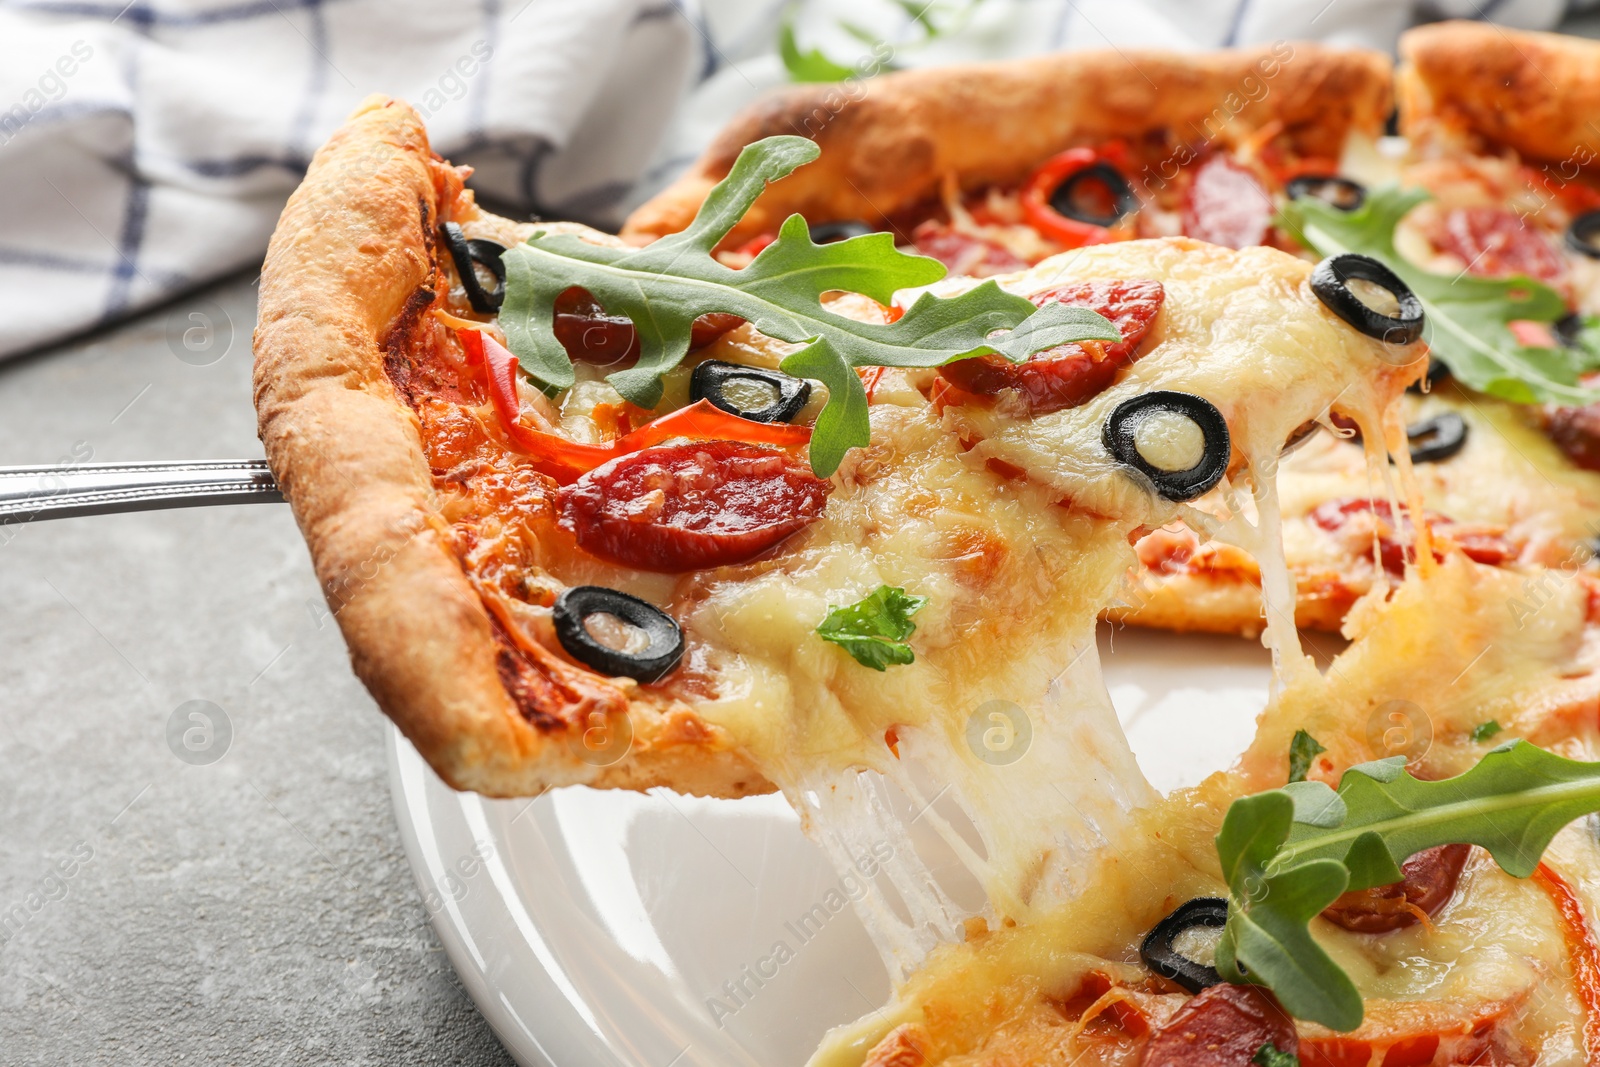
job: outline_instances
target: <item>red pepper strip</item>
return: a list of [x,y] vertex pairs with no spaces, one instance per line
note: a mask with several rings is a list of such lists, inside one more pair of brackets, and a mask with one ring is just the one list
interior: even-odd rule
[[1550,897],[1562,921],[1564,937],[1571,961],[1574,984],[1585,1010],[1583,1030],[1586,1063],[1592,1067],[1600,1063],[1600,946],[1591,930],[1578,897],[1570,885],[1548,865],[1540,862],[1532,878]]
[[624,436],[612,444],[619,455],[649,447],[672,438],[682,437],[700,440],[729,440],[776,445],[782,447],[796,447],[808,444],[812,435],[812,427],[783,424],[768,424],[742,418],[716,408],[708,400],[702,400],[663,416]]
[[771,233],[763,233],[749,240],[738,247],[732,250],[732,254],[740,256],[748,255],[753,258],[767,247],[776,242],[777,236]]
[[1600,192],[1579,181],[1574,181],[1576,173],[1571,177],[1563,177],[1552,173],[1548,167],[1540,172],[1525,164],[1518,168],[1525,185],[1538,196],[1544,198],[1555,197],[1571,215],[1578,215],[1600,208]]
[[1023,186],[1020,199],[1024,217],[1031,226],[1044,236],[1068,248],[1074,248],[1125,239],[1128,235],[1115,230],[1072,219],[1058,213],[1050,204],[1050,198],[1061,183],[1083,169],[1098,162],[1107,162],[1121,170],[1126,157],[1121,144],[1111,144],[1098,149],[1086,147],[1072,148],[1048,159],[1035,170]]
[[810,427],[755,422],[727,413],[702,400],[661,417],[606,445],[585,444],[525,426],[520,417],[516,357],[495,339],[479,330],[462,330],[457,333],[469,358],[483,360],[489,383],[491,399],[505,434],[515,448],[534,457],[538,469],[562,484],[570,484],[584,474],[620,456],[675,438],[703,440],[728,440],[792,447],[807,444],[812,436]]

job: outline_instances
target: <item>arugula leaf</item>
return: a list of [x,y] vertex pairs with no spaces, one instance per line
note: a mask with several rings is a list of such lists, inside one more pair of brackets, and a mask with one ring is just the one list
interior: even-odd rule
[[916,628],[910,617],[926,604],[926,598],[908,595],[903,588],[884,585],[855,604],[832,609],[815,631],[823,639],[840,645],[860,664],[882,672],[889,665],[906,665],[914,662],[914,655],[906,641]]
[[922,26],[926,33],[931,36],[940,33],[940,28],[934,20],[929,9],[933,6],[931,0],[892,0],[912,21]]
[[[791,80],[797,82],[830,82],[897,69],[887,56],[928,46],[941,39],[956,35],[964,29],[984,0],[959,0],[952,4],[938,4],[936,0],[890,0],[919,32],[913,39],[900,34],[890,49],[877,33],[859,23],[844,19],[836,20],[837,27],[849,36],[873,49],[876,58],[855,68],[839,64],[817,49],[803,52],[797,46],[793,17],[800,5],[790,4],[779,24],[778,43],[779,56]],[[951,16],[945,21],[935,17],[936,13]]]
[[1387,783],[1357,767],[1345,773],[1338,791],[1350,812],[1338,830],[1296,827],[1274,864],[1280,868],[1307,859],[1348,857],[1367,838],[1379,840],[1391,861],[1368,871],[1352,870],[1352,889],[1362,889],[1399,880],[1399,863],[1417,852],[1440,845],[1464,842],[1485,847],[1504,870],[1517,877],[1530,876],[1552,837],[1574,819],[1600,809],[1600,764],[1568,760],[1519,739],[1494,748],[1471,770],[1457,778],[1424,782],[1402,772]]
[[1288,782],[1293,783],[1304,782],[1314,758],[1327,750],[1313,736],[1303,729],[1298,729],[1292,738],[1289,750],[1289,769]]
[[1277,222],[1322,257],[1352,251],[1382,260],[1411,287],[1422,302],[1430,327],[1429,344],[1457,378],[1475,390],[1520,403],[1586,404],[1600,399],[1600,392],[1578,386],[1578,374],[1600,359],[1600,343],[1575,353],[1564,348],[1522,346],[1506,325],[1515,319],[1552,323],[1568,314],[1565,301],[1553,288],[1525,277],[1494,279],[1465,275],[1449,277],[1424,271],[1404,258],[1395,247],[1395,227],[1412,208],[1431,197],[1426,191],[1388,186],[1369,191],[1363,206],[1347,212],[1315,198],[1294,199],[1284,206]]
[[1300,1060],[1295,1054],[1283,1051],[1270,1042],[1265,1042],[1253,1055],[1250,1062],[1258,1067],[1298,1067]]
[[829,402],[818,415],[814,428],[809,457],[815,471],[825,476],[837,470],[849,448],[869,446],[870,442],[869,402],[862,380],[845,358],[823,338],[806,348],[785,358],[780,365],[785,372],[797,376],[821,381],[828,388]]
[[1363,1017],[1362,1000],[1351,980],[1311,937],[1308,922],[1344,892],[1350,875],[1334,860],[1309,861],[1286,873],[1272,873],[1268,868],[1286,843],[1294,825],[1295,801],[1281,789],[1234,800],[1215,841],[1230,890],[1229,914],[1216,950],[1215,967],[1230,982],[1253,982],[1268,985],[1291,1015],[1315,1020],[1336,1029],[1354,1029]]
[[1291,1014],[1341,1030],[1351,1030],[1362,1021],[1362,1003],[1351,981],[1310,936],[1309,921],[1342,893],[1400,881],[1400,864],[1415,853],[1444,844],[1467,843],[1483,846],[1507,874],[1529,877],[1555,834],[1574,819],[1600,810],[1600,764],[1568,760],[1519,739],[1494,748],[1466,774],[1440,781],[1421,781],[1404,772],[1404,756],[1352,767],[1343,774],[1337,794],[1322,783],[1306,782],[1242,798],[1231,805],[1216,839],[1223,874],[1230,887],[1230,911],[1217,951],[1217,969],[1226,979],[1268,985]]
[[1293,822],[1325,828],[1335,828],[1342,824],[1348,812],[1347,806],[1337,793],[1324,783],[1315,781],[1289,783],[1279,791],[1289,795],[1294,805]]
[[1503,728],[1497,721],[1492,719],[1476,725],[1471,732],[1471,740],[1475,742],[1483,742],[1502,732]]
[[793,9],[791,8],[780,23],[778,43],[779,56],[791,80],[795,82],[806,83],[836,82],[851,77],[855,72],[852,68],[837,64],[816,48],[803,52],[798,47],[794,26]]
[[766,185],[818,157],[818,145],[802,137],[778,135],[745,147],[726,179],[712,189],[689,228],[639,249],[608,247],[542,231],[505,253],[506,293],[499,320],[524,371],[547,388],[566,389],[576,381],[572,361],[551,328],[557,295],[574,285],[585,289],[610,313],[628,316],[636,328],[641,351],[635,366],[610,374],[607,379],[627,400],[653,409],[664,394],[661,375],[676,366],[688,351],[694,319],[718,311],[743,317],[768,337],[809,346],[785,359],[783,370],[816,375],[830,387],[827,405],[812,434],[812,468],[822,477],[833,473],[847,448],[866,443],[870,435],[865,397],[845,376],[865,366],[930,367],[977,355],[999,355],[1019,363],[1035,352],[1078,340],[1118,340],[1117,328],[1093,312],[1052,303],[1041,308],[989,281],[947,300],[925,293],[894,324],[861,323],[823,308],[820,297],[828,291],[856,291],[887,305],[897,290],[926,285],[944,276],[945,268],[935,260],[897,250],[891,233],[875,233],[819,246],[811,241],[806,221],[796,213],[783,222],[778,238],[741,271],[727,268],[711,255],[714,248],[752,205]]

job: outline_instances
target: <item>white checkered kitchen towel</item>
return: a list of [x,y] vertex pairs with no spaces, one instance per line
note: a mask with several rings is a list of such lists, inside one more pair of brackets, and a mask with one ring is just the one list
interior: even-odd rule
[[[731,111],[787,76],[775,48],[786,11],[801,43],[847,65],[865,51],[853,28],[890,42],[900,66],[1106,45],[1202,48],[1303,36],[1387,48],[1415,15],[1397,0],[928,0],[531,0],[0,0],[0,357],[17,354],[117,319],[260,260],[276,217],[315,148],[366,93],[380,90],[405,97],[425,112],[437,151],[479,169],[473,183],[490,204],[605,224],[684,166]],[[1566,14],[1567,0],[1432,0],[1426,14],[1484,17],[1523,27],[1552,27]],[[929,23],[946,31],[929,40]]]

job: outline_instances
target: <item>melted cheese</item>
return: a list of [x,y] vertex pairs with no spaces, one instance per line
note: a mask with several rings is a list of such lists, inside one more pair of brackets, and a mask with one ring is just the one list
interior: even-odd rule
[[[1516,612],[1523,576],[1480,567],[1453,553],[1437,566],[1421,544],[1422,564],[1386,599],[1370,599],[1351,619],[1352,647],[1323,675],[1299,655],[1292,626],[1293,580],[1277,537],[1281,519],[1273,484],[1278,450],[1297,427],[1337,409],[1360,423],[1368,448],[1340,445],[1358,459],[1364,494],[1399,503],[1400,493],[1376,440],[1399,439],[1400,419],[1379,414],[1394,386],[1392,354],[1318,321],[1323,314],[1282,276],[1260,270],[1256,285],[1180,262],[1157,275],[1168,287],[1168,302],[1144,357],[1111,391],[1079,409],[1024,422],[982,409],[951,411],[945,422],[976,443],[971,454],[999,458],[1110,522],[1154,524],[1173,513],[1097,451],[1100,421],[1111,407],[1139,389],[1175,388],[1205,396],[1223,410],[1242,454],[1247,500],[1229,483],[1220,489],[1223,522],[1190,512],[1198,528],[1248,551],[1259,562],[1282,689],[1263,716],[1260,736],[1234,772],[1135,812],[1129,834],[1104,848],[1071,900],[1026,914],[1024,925],[937,949],[886,1010],[832,1036],[814,1062],[852,1065],[899,1025],[914,1025],[930,1062],[981,1053],[987,1058],[1041,1058],[1046,1047],[1068,1060],[1089,1050],[1048,1004],[1072,996],[1090,970],[1136,982],[1124,963],[1145,931],[1179,899],[1222,893],[1212,838],[1229,798],[1278,784],[1292,731],[1307,727],[1327,744],[1321,774],[1386,754],[1389,720],[1373,716],[1395,698],[1413,701],[1416,730],[1428,733],[1428,767],[1457,774],[1482,754],[1471,728],[1489,718],[1575,755],[1594,747],[1595,645],[1587,627],[1588,588],[1569,574],[1540,597],[1538,616]],[[1580,1003],[1562,978],[1564,949],[1554,909],[1539,889],[1479,863],[1435,925],[1376,940],[1318,923],[1318,934],[1369,999],[1368,1036],[1378,1042],[1408,1026],[1470,1032],[1485,1011],[1505,1034],[1557,1062],[1573,1058]],[[1130,277],[1124,248],[1073,261],[1072,277]],[[1551,480],[1521,520],[1558,528],[1575,510],[1548,507],[1552,496],[1580,490]],[[1419,480],[1472,518],[1467,498],[1486,495],[1470,478],[1439,486],[1425,469]],[[1592,839],[1581,839],[1567,860],[1590,875],[1585,888],[1594,900],[1600,861]],[[1402,455],[1406,502],[1417,507],[1422,493]],[[1040,276],[1005,279],[1020,293],[1041,287]],[[1102,1044],[1096,1058],[1114,1062]]]
[[[1308,265],[1266,247],[1233,252],[1184,238],[1090,247],[999,280],[1006,289],[1025,294],[1047,289],[1063,280],[1156,278],[1167,290],[1163,306],[1143,344],[1144,354],[1108,389],[1081,406],[1031,419],[1018,419],[1001,407],[951,409],[954,427],[982,441],[977,451],[1013,464],[1081,506],[1103,515],[1134,517],[1156,527],[1172,510],[1110,457],[1101,439],[1103,423],[1117,404],[1145,392],[1164,388],[1199,395],[1217,406],[1228,423],[1237,455],[1253,470],[1272,475],[1285,442],[1304,423],[1326,414],[1331,405],[1367,424],[1381,438],[1380,412],[1400,379],[1414,376],[1415,349],[1390,349],[1354,331],[1328,312],[1307,286]],[[950,292],[969,284],[959,280],[939,287]]]
[[[1458,531],[1475,531],[1503,537],[1512,552],[1512,563],[1528,574],[1540,568],[1586,569],[1591,563],[1596,516],[1600,514],[1600,474],[1574,468],[1543,432],[1531,424],[1526,407],[1474,395],[1445,384],[1426,397],[1406,397],[1401,409],[1410,425],[1446,413],[1458,414],[1468,426],[1467,442],[1457,455],[1442,462],[1416,464],[1412,470],[1426,509],[1449,519]],[[1362,450],[1328,433],[1316,437],[1285,462],[1280,483],[1286,524],[1284,538],[1290,564],[1302,581],[1329,574],[1357,593],[1365,593],[1377,576],[1371,558],[1371,538],[1351,540],[1340,531],[1329,532],[1307,519],[1324,502],[1382,496],[1382,485],[1375,485]]]
[[[1128,962],[1148,929],[1182,899],[1225,894],[1212,838],[1232,797],[1281,785],[1290,735],[1303,727],[1327,746],[1311,776],[1332,781],[1343,767],[1387,754],[1383,733],[1371,730],[1375,712],[1401,693],[1414,704],[1420,763],[1437,776],[1460,773],[1484,751],[1470,736],[1473,725],[1495,716],[1512,736],[1524,736],[1582,759],[1600,757],[1600,724],[1595,721],[1600,654],[1587,620],[1587,593],[1576,580],[1551,595],[1536,620],[1514,620],[1505,603],[1518,592],[1514,577],[1453,555],[1427,575],[1413,570],[1388,601],[1370,607],[1351,646],[1322,673],[1301,674],[1266,708],[1257,738],[1235,768],[1161,800],[1137,815],[1132,834],[1096,861],[1092,884],[1077,899],[1028,925],[990,932],[938,949],[885,1010],[834,1032],[812,1062],[817,1067],[852,1067],[898,1026],[916,1027],[929,1062],[1037,1060],[1068,1062],[1088,1052],[1096,1062],[1117,1062],[1137,1049],[1076,1032],[1052,1005],[1067,1002],[1091,971],[1137,987],[1145,973]],[[1410,1028],[1431,1032],[1467,1031],[1487,1017],[1506,1039],[1540,1051],[1540,1062],[1582,1063],[1581,1006],[1571,985],[1562,931],[1552,902],[1534,883],[1507,877],[1481,854],[1474,859],[1452,900],[1431,922],[1377,937],[1347,932],[1317,919],[1313,932],[1367,999],[1368,1022],[1350,1037],[1384,1045]],[[1548,857],[1594,908],[1600,904],[1600,851],[1591,826],[1581,822],[1560,834]],[[1314,1024],[1301,1024],[1302,1040],[1330,1036]]]
[[[1449,519],[1448,536],[1483,535],[1503,540],[1511,556],[1505,565],[1535,577],[1544,568],[1593,571],[1596,516],[1600,516],[1600,473],[1575,468],[1534,422],[1530,408],[1464,392],[1447,381],[1427,396],[1406,396],[1398,407],[1401,420],[1409,426],[1448,412],[1461,416],[1469,428],[1465,447],[1449,460],[1415,465],[1413,473],[1425,510]],[[1390,498],[1386,460],[1375,468],[1368,452],[1336,429],[1313,434],[1284,460],[1279,473],[1285,557],[1297,583],[1299,624],[1337,630],[1350,603],[1390,580],[1373,560],[1373,522],[1362,516],[1331,532],[1309,518],[1320,505],[1345,500]],[[1230,568],[1216,565],[1227,547],[1214,542],[1200,545],[1180,529],[1159,534],[1140,553],[1147,566],[1134,574],[1119,617],[1136,623],[1159,626],[1238,629],[1249,624],[1259,574],[1252,559]],[[1180,578],[1203,574],[1206,585],[1186,588],[1182,605],[1163,598],[1157,612],[1142,611],[1169,582],[1162,544],[1183,544],[1195,567],[1176,566]],[[1220,492],[1196,502],[1195,508],[1223,516],[1230,508]],[[1220,608],[1211,608],[1202,597],[1212,591],[1221,599]]]
[[[771,564],[692,578],[673,606],[685,631],[709,645],[720,696],[696,707],[701,716],[739,738],[823,835],[857,815],[871,820],[871,833],[894,841],[905,865],[915,862],[898,817],[887,807],[866,805],[848,780],[861,768],[885,774],[924,806],[908,767],[916,767],[943,784],[977,827],[981,846],[964,857],[992,903],[1006,914],[1029,914],[1038,898],[1059,899],[1085,855],[1104,844],[1130,808],[1149,798],[1094,671],[1081,686],[1050,688],[1063,665],[1094,656],[1093,620],[1129,551],[1126,530],[1056,506],[1045,490],[998,476],[968,458],[927,409],[874,406],[874,445],[849,463],[823,517]],[[863,667],[813,632],[831,607],[852,603],[886,583],[929,600],[916,617],[915,663],[879,672]],[[969,722],[996,701],[1028,717],[1035,745],[1017,765],[991,763],[967,739]],[[904,967],[929,948],[926,938],[897,938],[890,952]],[[1087,720],[1115,740],[1078,749],[1068,743]],[[938,930],[948,937],[960,911],[940,898]],[[909,884],[926,878],[914,868],[900,879]],[[1052,777],[1071,782],[1061,792],[1050,787]],[[895,729],[897,756],[884,736]]]
[[[807,829],[842,863],[862,844],[886,838],[897,846],[882,889],[864,905],[871,929],[901,974],[938,942],[954,937],[967,913],[911,843],[910,819],[922,820],[981,888],[985,915],[1027,921],[1041,916],[1082,890],[1089,859],[1121,837],[1133,812],[1155,799],[1127,748],[1099,675],[1092,628],[1131,560],[1130,540],[1140,527],[1165,523],[1181,510],[1107,455],[1102,423],[1116,403],[1153,388],[1174,388],[1204,396],[1221,408],[1233,431],[1251,504],[1214,528],[1269,564],[1268,590],[1280,605],[1293,604],[1292,583],[1281,562],[1272,478],[1281,446],[1294,429],[1337,404],[1381,437],[1379,407],[1414,374],[1393,352],[1357,334],[1327,312],[1305,286],[1307,265],[1271,250],[1228,251],[1180,239],[1090,248],[1000,280],[1007,289],[1027,294],[1071,278],[1155,278],[1167,286],[1167,298],[1141,361],[1105,394],[1076,409],[1025,421],[996,408],[952,408],[939,415],[918,396],[872,406],[873,446],[847,460],[824,517],[769,562],[686,577],[674,591],[668,608],[705,652],[719,692],[695,710],[741,743],[806,816]],[[916,620],[915,663],[881,672],[865,669],[812,632],[831,607],[853,602],[885,583],[929,599]],[[998,759],[979,744],[995,715],[1032,735],[1027,752],[1014,763]],[[1309,670],[1286,616],[1271,632],[1287,673]],[[991,458],[1026,473],[1023,479],[996,474]],[[866,769],[893,785],[855,780]],[[760,347],[747,336],[725,344]]]

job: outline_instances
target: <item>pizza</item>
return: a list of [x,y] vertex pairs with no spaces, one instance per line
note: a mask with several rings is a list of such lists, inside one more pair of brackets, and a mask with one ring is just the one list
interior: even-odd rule
[[[1262,1063],[1264,1047],[1316,1064],[1587,1061],[1597,1043],[1600,961],[1591,925],[1596,847],[1591,833],[1568,830],[1529,880],[1511,878],[1475,849],[1451,844],[1407,861],[1404,882],[1340,899],[1316,924],[1318,938],[1360,988],[1366,1016],[1354,1029],[1294,1021],[1257,988],[1218,981],[1215,967],[1172,952],[1172,940],[1222,925],[1229,891],[1212,841],[1232,800],[1283,782],[1300,734],[1321,739],[1300,775],[1336,783],[1343,772],[1383,753],[1395,734],[1417,777],[1442,779],[1467,771],[1505,731],[1578,759],[1595,759],[1595,583],[1589,571],[1595,487],[1575,435],[1557,428],[1580,413],[1504,402],[1447,379],[1397,404],[1409,432],[1410,489],[1428,500],[1426,529],[1451,545],[1441,556],[1418,557],[1399,507],[1373,496],[1370,457],[1342,419],[1298,448],[1280,469],[1286,550],[1300,584],[1299,621],[1345,630],[1354,642],[1323,674],[1300,669],[1263,716],[1257,739],[1232,771],[1145,808],[1140,824],[1092,869],[1097,880],[1066,905],[1019,925],[974,925],[962,944],[944,946],[902,987],[888,1007],[831,1036],[815,1063],[1055,1062]],[[1231,554],[1251,580],[1227,584],[1145,579],[1148,599],[1128,615],[1174,627],[1231,629],[1258,616],[1257,564],[1235,546],[1207,540],[1180,523],[1140,540],[1140,562],[1154,572],[1173,555]],[[1492,277],[1511,272],[1474,251],[1459,262],[1429,264]],[[1456,211],[1447,188],[1437,191],[1439,215],[1411,220],[1421,231]],[[1429,189],[1431,160],[1419,158],[1404,175]],[[1555,231],[1540,238],[1560,258],[1562,218],[1554,215]],[[1569,292],[1569,310],[1590,311],[1585,294]],[[1440,78],[1447,86],[1471,85],[1458,69]],[[1375,579],[1388,587],[1382,600],[1364,599]],[[1474,56],[1495,30],[1475,28]],[[1573,249],[1566,254],[1576,275],[1586,266]],[[1327,582],[1306,588],[1319,565]]]
[[[675,788],[724,797],[789,787],[815,769],[894,765],[927,734],[960,733],[971,710],[996,699],[1036,708],[1063,665],[1092,643],[1095,615],[1128,564],[1130,532],[1167,521],[1177,506],[1108,455],[1104,427],[1116,406],[1143,394],[1198,396],[1221,423],[1198,441],[1212,478],[1276,454],[1291,431],[1342,393],[1347,414],[1380,435],[1378,411],[1418,370],[1332,315],[1308,287],[1309,266],[1270,249],[1220,250],[1182,239],[1104,247],[1076,263],[1073,276],[1112,312],[1130,277],[1161,312],[1148,318],[1129,377],[1078,408],[1016,427],[993,423],[987,443],[948,430],[916,389],[882,387],[872,401],[873,439],[825,486],[794,456],[804,428],[740,418],[686,399],[701,358],[668,375],[661,414],[631,408],[597,377],[552,400],[514,380],[493,316],[474,311],[441,227],[459,225],[458,241],[514,245],[533,230],[482,214],[454,170],[429,157],[420,123],[402,104],[372,102],[324,150],[281,222],[264,274],[257,348],[257,401],[267,452],[294,507],[360,674],[385,710],[448,782],[494,795],[532,794],[560,784]],[[824,617],[886,588],[927,602],[916,614],[915,662],[873,671],[814,634]],[[623,639],[678,647],[664,676],[596,650],[592,633],[571,634],[571,589],[607,589]],[[1275,361],[1244,345],[1197,347],[1196,332],[1223,328],[1242,336],[1269,320],[1330,338]],[[769,368],[770,354],[741,327],[711,322],[703,352],[723,367]],[[602,364],[615,359],[607,321],[577,307],[572,330]],[[1281,393],[1270,409],[1246,417],[1252,374]],[[611,732],[630,739],[614,761],[588,745]],[[1016,287],[1031,294],[1061,288],[1044,272]],[[1179,291],[1197,310],[1180,320],[1170,310]],[[702,448],[649,443],[686,437],[710,441]],[[667,464],[638,470],[635,455]],[[619,242],[583,230],[597,246]]]
[[[1591,929],[1600,847],[1573,819],[1600,808],[1600,583],[1573,550],[1594,489],[1557,432],[1561,406],[1517,405],[1470,388],[1471,363],[1429,386],[1431,282],[1398,259],[1312,247],[1360,211],[1339,161],[1382,127],[1390,81],[1377,56],[1300,46],[1202,57],[1138,55],[1166,91],[1135,86],[1120,55],[897,75],[805,138],[806,90],[763,106],[616,237],[571,223],[517,223],[485,212],[405,103],[373,96],[319,152],[276,229],[262,276],[254,387],[262,438],[362,680],[410,742],[453,787],[515,797],[575,784],[736,797],[781,790],[841,870],[885,840],[894,847],[857,908],[898,982],[892,1004],[829,1037],[815,1063],[888,1065],[1092,1061],[1217,1067],[1581,1060],[1600,1045],[1600,950]],[[1160,625],[1262,632],[1279,682],[1250,750],[1196,789],[1160,797],[1139,772],[1100,677],[1095,628],[1108,610]],[[1305,654],[1297,628],[1317,595],[1351,644],[1323,671]],[[947,862],[986,902],[976,915],[911,838],[913,820],[932,829]],[[1134,210],[1121,194],[1134,167],[1173,190]],[[1285,200],[1325,205],[1285,227]],[[1118,609],[1132,577],[1156,593]],[[1317,567],[1341,587],[1307,592]],[[1045,209],[1076,225],[1039,229]]]
[[[294,508],[360,674],[380,704],[449,783],[494,795],[530,794],[561,784],[674,788],[724,797],[799,785],[817,768],[897,767],[929,737],[959,736],[972,710],[995,699],[1038,708],[1062,666],[1092,645],[1095,615],[1128,564],[1130,532],[1167,521],[1181,502],[1156,493],[1147,473],[1111,457],[1105,429],[1115,408],[1142,395],[1178,394],[1175,412],[1139,406],[1138,422],[1173,423],[1177,452],[1200,449],[1208,481],[1276,455],[1292,430],[1342,395],[1340,410],[1380,437],[1380,410],[1420,369],[1333,315],[1309,287],[1310,266],[1271,249],[1223,250],[1182,239],[1106,246],[1075,262],[1073,276],[1111,315],[1135,278],[1146,309],[1127,376],[1074,410],[1012,426],[991,420],[986,443],[948,429],[916,389],[884,386],[870,403],[873,439],[824,487],[794,455],[806,432],[792,423],[762,423],[684,401],[701,359],[668,375],[661,414],[632,409],[596,377],[552,400],[513,378],[493,315],[474,311],[468,291],[489,279],[459,272],[443,226],[456,226],[468,269],[474,241],[513,245],[533,231],[481,213],[455,170],[431,158],[417,117],[397,102],[372,101],[327,145],[284,214],[265,267],[257,341],[257,405],[269,457]],[[826,616],[883,588],[920,600],[911,663],[874,671],[814,633]],[[672,669],[617,666],[589,631],[573,636],[571,589],[612,589],[612,623],[652,656],[663,633]],[[722,365],[769,369],[770,354],[741,327],[709,322],[703,351]],[[1243,343],[1197,346],[1196,336],[1221,329],[1241,338],[1269,322],[1326,340],[1305,346],[1291,330],[1283,359]],[[555,318],[604,362],[615,359],[607,321],[580,306]],[[632,737],[613,761],[585,746],[609,731]],[[1062,287],[1048,270],[1016,286],[1032,295]],[[665,481],[630,510],[635,477]],[[1201,431],[1183,418],[1189,404],[1218,423]],[[650,442],[709,438],[711,451]],[[1277,395],[1269,409],[1250,406],[1265,382]],[[685,516],[669,488],[706,510]],[[570,227],[599,248],[618,241]],[[639,454],[668,466],[630,471]]]
[[[1576,128],[1507,140],[1504,115],[1584,113],[1588,81],[1583,76],[1542,79],[1543,68],[1585,70],[1593,46],[1552,35],[1533,35],[1512,48],[1499,27],[1446,23],[1408,34],[1401,78],[1401,131],[1412,139],[1409,155],[1378,144],[1391,97],[1387,59],[1284,42],[1264,51],[1207,57],[1203,72],[1174,74],[1157,62],[1164,90],[1124,75],[1152,61],[1140,55],[1086,57],[1069,72],[1042,59],[1034,65],[932,71],[885,82],[886,91],[821,127],[816,138],[828,146],[833,170],[814,184],[772,190],[736,232],[725,255],[739,263],[770,240],[773,219],[800,210],[824,235],[890,229],[907,245],[947,263],[954,275],[1015,273],[1045,256],[1104,241],[1182,234],[1234,247],[1262,243],[1317,258],[1280,222],[1283,207],[1296,200],[1320,200],[1352,212],[1382,185],[1428,191],[1431,201],[1408,214],[1395,235],[1407,257],[1448,277],[1462,273],[1493,279],[1521,273],[1557,288],[1571,313],[1562,327],[1521,319],[1518,340],[1550,347],[1595,312],[1600,275],[1582,240],[1565,238],[1575,217],[1600,206],[1587,166],[1594,156]],[[1524,572],[1589,565],[1600,503],[1600,417],[1587,405],[1508,403],[1457,381],[1407,401],[1406,419],[1435,531],[1458,539],[1479,561]],[[1298,626],[1338,632],[1352,605],[1389,585],[1403,569],[1404,515],[1395,516],[1366,484],[1365,454],[1348,428],[1308,426],[1304,446],[1285,460],[1283,480],[1286,549],[1297,590]],[[1263,627],[1259,568],[1247,552],[1199,535],[1181,521],[1139,545],[1139,563],[1107,611],[1107,618],[1152,627],[1257,635]],[[678,228],[741,145],[787,124],[804,128],[826,110],[826,89],[793,88],[735,121],[692,170],[627,221],[623,234],[644,240]],[[1038,412],[1074,400],[1041,368],[944,368],[941,402],[970,407],[1000,395]],[[1048,85],[1053,99],[1109,101],[1092,108],[1018,101]],[[1465,58],[1503,56],[1508,69],[1481,78]],[[1218,498],[1197,506],[1226,516],[1227,504]],[[1470,105],[1451,95],[1472,86]]]

